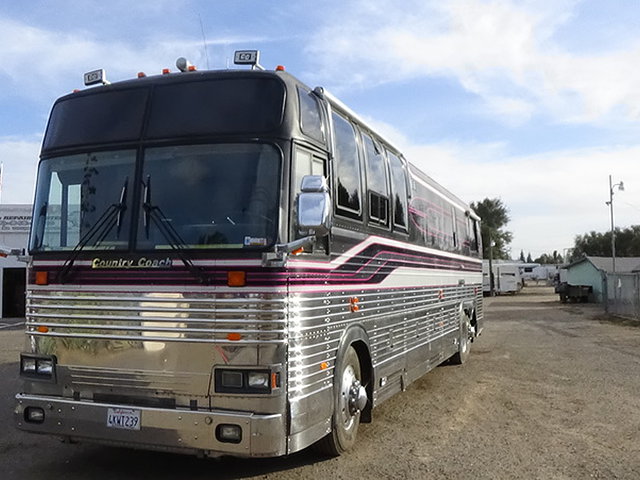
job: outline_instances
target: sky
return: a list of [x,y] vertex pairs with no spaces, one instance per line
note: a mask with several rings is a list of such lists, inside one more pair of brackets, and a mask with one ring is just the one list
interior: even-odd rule
[[567,251],[578,234],[610,230],[609,174],[615,184],[624,182],[624,192],[614,188],[615,226],[623,228],[640,222],[640,2],[629,0],[381,0],[344,0],[279,2],[260,0],[158,0],[62,1],[1,2],[0,8],[0,162],[4,163],[1,203],[31,203],[39,151],[52,101],[82,86],[82,73],[104,67],[110,82],[135,78],[137,72],[160,73],[164,67],[175,69],[175,60],[183,55],[200,69],[222,69],[230,67],[235,49],[260,49],[262,65],[270,70],[280,64],[312,88],[321,84],[379,130],[422,170],[466,202],[498,197],[509,208],[512,257]]

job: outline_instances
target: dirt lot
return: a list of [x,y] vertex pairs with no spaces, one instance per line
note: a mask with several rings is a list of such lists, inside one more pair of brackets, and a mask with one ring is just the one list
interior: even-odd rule
[[486,332],[473,346],[469,362],[461,367],[441,366],[374,411],[374,423],[361,426],[357,449],[339,458],[323,459],[305,451],[285,459],[243,460],[228,458],[204,460],[176,455],[136,451],[90,445],[65,445],[51,438],[24,434],[12,428],[13,395],[18,387],[16,361],[23,342],[20,330],[0,330],[0,426],[0,477],[8,479],[64,478],[69,479],[179,478],[356,479],[364,478],[521,479],[639,479],[640,471],[640,328],[632,322],[609,321],[597,305],[561,305],[548,288],[531,288],[516,296],[491,299],[486,308]]

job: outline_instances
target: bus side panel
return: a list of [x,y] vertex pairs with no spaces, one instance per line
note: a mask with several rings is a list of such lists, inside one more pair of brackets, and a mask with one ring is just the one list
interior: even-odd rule
[[460,322],[460,307],[464,301],[473,300],[476,291],[481,290],[480,263],[414,247],[409,244],[376,237],[358,236],[335,227],[332,242],[333,253],[331,262],[315,262],[302,259],[290,261],[290,266],[296,273],[291,275],[289,330],[289,399],[291,411],[290,451],[294,451],[316,441],[329,431],[333,400],[333,369],[341,336],[355,324],[365,330],[369,343],[369,360],[373,368],[372,383],[374,407],[456,353]]

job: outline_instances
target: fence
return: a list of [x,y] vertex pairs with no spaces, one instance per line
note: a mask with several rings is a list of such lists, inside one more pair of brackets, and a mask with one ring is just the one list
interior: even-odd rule
[[632,273],[606,274],[606,300],[605,307],[607,312],[616,315],[640,319],[640,274]]

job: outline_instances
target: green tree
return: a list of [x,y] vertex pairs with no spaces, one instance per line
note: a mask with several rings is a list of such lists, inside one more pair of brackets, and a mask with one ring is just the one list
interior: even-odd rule
[[[573,250],[569,261],[574,261],[579,259],[586,255],[591,256],[611,257],[612,253],[611,248],[611,231],[603,233],[592,231],[575,237]],[[640,224],[622,229],[618,228],[615,229],[616,257],[635,257],[640,256]]]
[[530,252],[529,252],[526,259],[526,263],[533,263],[533,260]]
[[525,258],[523,250],[521,250],[519,258],[519,260],[523,263],[525,262]]
[[474,211],[482,219],[481,228],[481,232],[483,247],[483,254],[484,258],[489,258],[489,247],[493,243],[492,252],[494,259],[510,259],[510,252],[509,245],[512,239],[512,233],[504,229],[510,220],[507,208],[499,198],[490,199],[486,198],[478,203],[472,202],[471,207]]
[[534,262],[547,265],[554,265],[558,264],[563,263],[563,257],[556,250],[552,254],[548,254],[544,253],[539,257],[534,260]]

